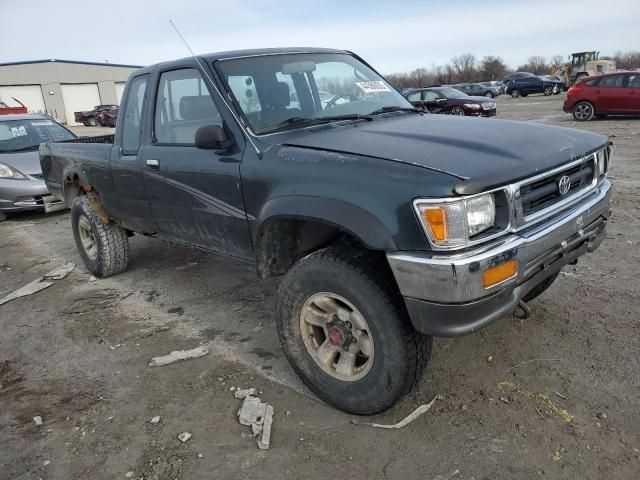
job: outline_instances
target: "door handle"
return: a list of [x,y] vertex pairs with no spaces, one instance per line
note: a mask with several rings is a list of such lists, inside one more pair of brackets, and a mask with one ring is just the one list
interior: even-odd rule
[[159,170],[160,163],[158,160],[154,159],[147,159],[146,162],[147,167],[150,169],[155,170]]

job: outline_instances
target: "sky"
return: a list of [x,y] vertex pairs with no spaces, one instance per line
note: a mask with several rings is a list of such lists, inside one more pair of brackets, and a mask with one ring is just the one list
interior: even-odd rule
[[510,0],[405,1],[357,0],[274,1],[258,0],[98,0],[0,0],[0,63],[51,58],[142,65],[184,57],[189,54],[168,22],[173,20],[196,53],[267,47],[328,47],[355,51],[380,72],[387,74],[447,63],[454,56],[464,53],[501,56],[512,68],[522,64],[532,55],[568,55],[574,51],[598,50],[604,55],[612,55],[619,50],[640,50],[640,0],[583,0],[579,1],[545,0],[526,1]]

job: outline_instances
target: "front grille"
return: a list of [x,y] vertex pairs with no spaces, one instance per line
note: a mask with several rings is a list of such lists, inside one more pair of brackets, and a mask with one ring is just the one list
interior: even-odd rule
[[[520,188],[520,198],[522,206],[522,211],[524,218],[551,206],[561,200],[568,198],[592,184],[594,179],[595,168],[592,155],[589,160],[529,184],[522,185]],[[559,188],[560,179],[567,175],[570,179],[570,187],[567,193],[561,195]]]

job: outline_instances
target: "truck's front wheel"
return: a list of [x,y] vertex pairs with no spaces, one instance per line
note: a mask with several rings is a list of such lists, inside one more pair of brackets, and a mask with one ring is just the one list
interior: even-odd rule
[[71,211],[71,218],[73,233],[78,250],[85,265],[90,272],[97,277],[104,278],[121,272],[127,269],[129,255],[129,249],[127,233],[123,228],[113,222],[103,223],[95,212],[90,199],[87,195],[80,195],[73,200]]
[[389,272],[382,268],[373,254],[342,245],[317,251],[300,260],[287,274],[279,286],[276,302],[276,323],[283,349],[293,368],[309,388],[322,399],[340,409],[355,414],[374,414],[390,408],[407,393],[419,378],[429,359],[431,348],[431,337],[419,334],[412,327],[401,298],[391,280]]

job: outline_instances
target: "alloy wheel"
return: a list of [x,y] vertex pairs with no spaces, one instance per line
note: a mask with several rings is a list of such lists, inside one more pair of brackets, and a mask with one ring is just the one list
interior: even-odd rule
[[97,242],[96,242],[91,224],[87,217],[83,215],[78,218],[78,229],[81,243],[84,251],[87,256],[90,260],[96,260],[97,256]]
[[374,343],[371,331],[365,319],[355,306],[339,295],[327,292],[322,292],[313,295],[307,299],[301,310],[300,317],[300,328],[304,344],[309,354],[320,368],[326,373],[337,380],[351,382],[359,380],[365,377],[371,369],[374,359]]

